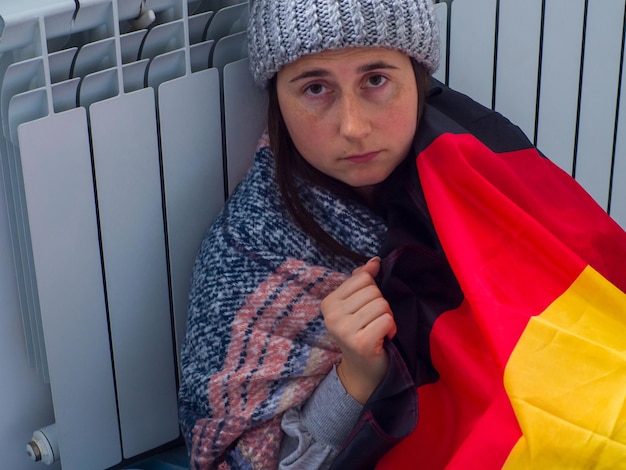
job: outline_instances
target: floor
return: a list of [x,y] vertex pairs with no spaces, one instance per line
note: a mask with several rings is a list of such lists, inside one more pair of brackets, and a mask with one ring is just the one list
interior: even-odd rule
[[138,462],[133,463],[132,465],[126,468],[126,470],[188,470],[189,468],[187,453],[185,447],[183,446],[150,457]]

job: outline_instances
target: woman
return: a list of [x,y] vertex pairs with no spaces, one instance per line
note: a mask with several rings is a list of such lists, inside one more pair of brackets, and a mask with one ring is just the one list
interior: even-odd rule
[[[507,263],[494,275],[482,267],[497,245],[483,249],[485,234],[502,233],[497,243],[508,244],[509,226],[518,220],[532,224],[544,211],[525,206],[536,190],[549,183],[583,212],[582,220],[601,233],[591,246],[603,246],[598,240],[617,239],[606,252],[626,254],[622,233],[579,187],[538,155],[520,131],[501,117],[436,83],[429,91],[429,74],[436,70],[439,54],[438,29],[430,0],[254,0],[250,16],[249,37],[251,70],[256,83],[269,91],[268,140],[261,142],[252,169],[235,191],[204,240],[194,268],[180,395],[181,422],[190,451],[192,468],[373,468],[409,468],[418,464],[429,469],[455,464],[464,469],[480,460],[489,468],[500,468],[526,436],[502,388],[502,374],[512,347],[501,338],[521,337],[521,321],[510,325],[501,312],[521,310],[524,289],[512,304],[500,294],[509,291]],[[563,241],[555,253],[573,246],[619,286],[626,287],[626,276],[604,252],[587,254],[587,245],[546,218],[541,224]],[[500,200],[507,201],[501,220],[518,213],[511,224],[491,220]],[[514,174],[529,174],[529,183],[515,181]],[[484,306],[487,293],[498,305]],[[499,439],[482,428],[494,426]],[[485,196],[496,187],[498,199]],[[454,369],[459,357],[466,366]]]

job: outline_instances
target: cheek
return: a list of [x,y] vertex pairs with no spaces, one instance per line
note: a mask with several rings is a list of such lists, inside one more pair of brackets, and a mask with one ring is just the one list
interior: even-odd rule
[[288,112],[283,111],[283,117],[286,127],[295,146],[304,157],[313,150],[320,147],[320,143],[325,142],[324,135],[324,120],[315,117],[308,113],[293,106],[287,106],[283,108]]
[[417,107],[416,106],[403,106],[391,109],[379,120],[385,135],[389,136],[391,142],[394,142],[395,146],[404,148],[412,143],[416,131],[417,123]]
[[417,126],[417,115],[418,105],[417,90],[404,95],[388,113],[387,119],[384,120],[390,133],[395,134],[397,138],[405,141],[408,139],[412,142]]

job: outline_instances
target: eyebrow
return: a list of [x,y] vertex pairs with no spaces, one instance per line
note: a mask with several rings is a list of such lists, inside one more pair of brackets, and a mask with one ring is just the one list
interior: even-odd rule
[[396,70],[399,68],[395,66],[383,61],[379,61],[372,63],[363,65],[356,70],[360,73],[364,73],[380,69],[391,69]]
[[[302,72],[290,80],[290,83],[296,82],[296,81],[309,78],[321,78],[326,77],[330,75],[329,71],[325,69],[313,69]],[[385,69],[389,69],[396,70],[399,68],[395,66],[383,61],[376,61],[378,62],[369,63],[361,66],[357,69],[357,73],[365,73],[370,72],[376,70]]]

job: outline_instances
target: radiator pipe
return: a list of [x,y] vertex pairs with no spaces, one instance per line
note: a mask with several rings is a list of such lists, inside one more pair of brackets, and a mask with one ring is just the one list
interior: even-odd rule
[[56,424],[52,424],[34,431],[33,436],[26,446],[26,452],[33,462],[42,462],[47,465],[50,465],[59,459],[59,448],[56,433]]
[[142,0],[140,7],[139,15],[136,18],[129,21],[134,28],[138,30],[143,29],[147,29],[153,24],[156,19],[156,15],[154,11],[150,9],[145,9],[146,0]]

